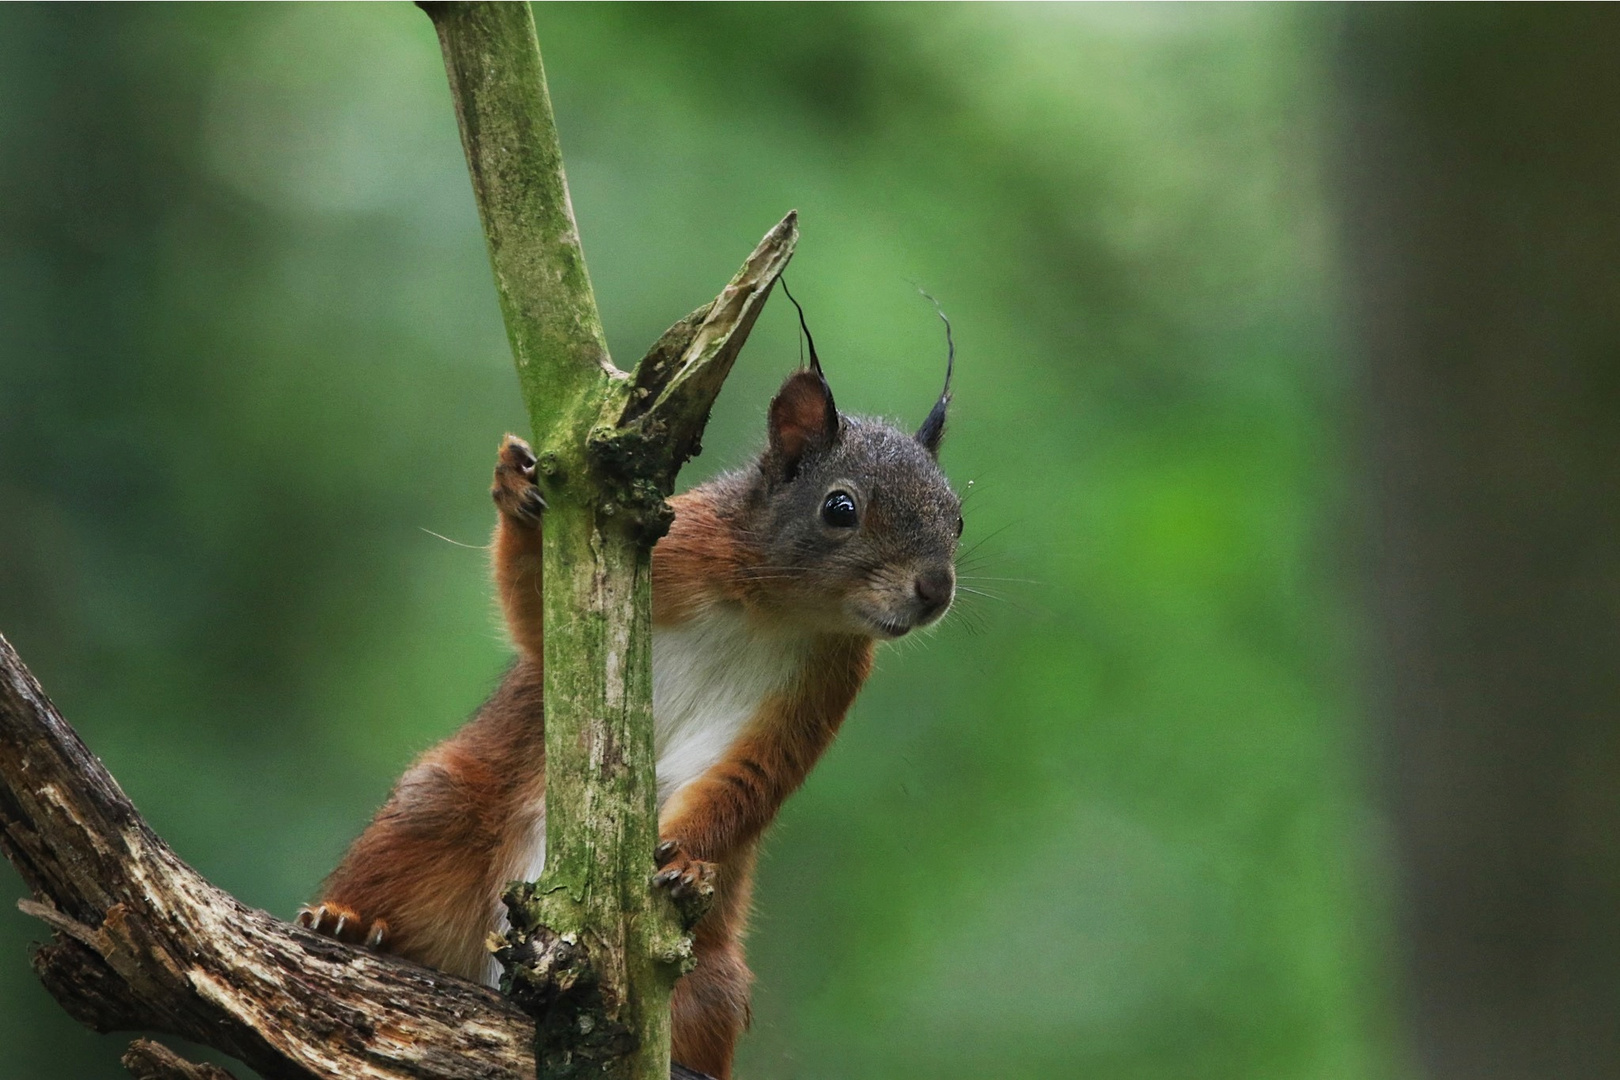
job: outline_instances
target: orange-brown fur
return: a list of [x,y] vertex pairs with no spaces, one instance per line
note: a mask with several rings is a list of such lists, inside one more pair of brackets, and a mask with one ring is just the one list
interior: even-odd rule
[[[516,870],[542,807],[545,782],[541,663],[541,533],[538,514],[523,512],[524,459],[510,438],[503,446],[493,494],[501,511],[493,545],[496,584],[519,659],[497,692],[464,728],[415,764],[327,882],[319,913],[303,921],[331,932],[322,920],[342,918],[344,938],[362,942],[377,928],[382,948],[467,978],[483,978],[488,960],[484,942],[499,893]],[[831,741],[870,668],[873,644],[868,636],[823,633],[812,640],[801,677],[762,707],[722,760],[674,795],[660,812],[660,838],[675,846],[664,865],[683,875],[714,868],[715,902],[695,929],[697,967],[677,984],[672,1003],[674,1060],[726,1080],[737,1038],[748,1023],[749,974],[742,953],[758,838]],[[734,524],[701,489],[674,499],[675,524],[653,551],[654,626],[672,626],[700,616],[710,605],[739,605],[766,620],[782,617],[763,601],[770,586],[749,574],[750,555]]]

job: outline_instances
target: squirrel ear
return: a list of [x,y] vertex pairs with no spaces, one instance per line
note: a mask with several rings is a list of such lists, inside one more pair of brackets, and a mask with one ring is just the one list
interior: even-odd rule
[[771,403],[769,411],[769,435],[772,454],[778,461],[786,479],[791,479],[805,453],[815,447],[830,445],[838,434],[838,415],[830,389],[819,371],[807,369],[795,373],[785,382]]

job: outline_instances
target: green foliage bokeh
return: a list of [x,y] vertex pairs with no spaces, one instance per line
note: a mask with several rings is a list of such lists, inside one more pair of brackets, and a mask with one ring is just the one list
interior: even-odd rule
[[[944,463],[968,496],[964,596],[939,632],[885,651],[838,744],[783,813],[762,866],[751,957],[759,978],[744,1077],[1345,1078],[1387,1075],[1370,818],[1359,789],[1337,526],[1342,390],[1331,331],[1317,130],[1321,78],[1311,23],[1277,7],[554,5],[536,10],[577,213],[612,349],[628,365],[667,324],[712,295],[781,212],[798,207],[804,236],[791,272],[842,407],[920,422],[944,373],[940,327],[912,280],[939,296],[958,329],[957,399]],[[0,627],[159,832],[205,875],[250,903],[290,916],[415,754],[452,730],[498,679],[508,654],[486,585],[487,478],[498,436],[524,424],[436,44],[428,20],[404,5],[0,7]],[[23,886],[0,868],[0,1077],[116,1077],[123,1040],[78,1029],[31,978],[24,947],[44,931],[9,905]],[[731,378],[687,483],[750,460],[770,392],[799,357],[790,309],[772,304]]]

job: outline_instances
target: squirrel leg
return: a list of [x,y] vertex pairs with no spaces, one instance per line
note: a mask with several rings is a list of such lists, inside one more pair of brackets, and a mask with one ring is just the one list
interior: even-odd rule
[[374,949],[382,949],[388,934],[388,925],[385,919],[367,920],[351,908],[328,902],[302,907],[296,918],[297,925],[337,940]]
[[501,441],[491,492],[499,513],[493,545],[494,574],[509,632],[518,648],[538,662],[542,656],[542,513],[546,505],[535,482],[536,459],[527,442],[510,433]]
[[750,1023],[749,988],[753,978],[743,959],[741,948],[734,940],[710,938],[700,931],[696,941],[696,967],[676,983],[671,1000],[672,1039],[671,1056],[674,1061],[720,1080],[730,1080],[735,1044]]

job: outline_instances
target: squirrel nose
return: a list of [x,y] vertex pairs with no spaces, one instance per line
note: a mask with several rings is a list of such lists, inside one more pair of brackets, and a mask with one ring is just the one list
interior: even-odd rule
[[927,571],[916,578],[914,587],[916,595],[923,608],[924,617],[931,616],[949,604],[954,590],[954,574],[948,569]]

